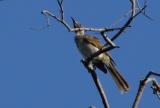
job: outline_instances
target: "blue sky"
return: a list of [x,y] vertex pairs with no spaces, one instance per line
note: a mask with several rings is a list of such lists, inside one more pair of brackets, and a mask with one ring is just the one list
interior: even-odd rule
[[[40,13],[42,9],[48,9],[58,15],[58,8],[56,0],[4,0],[0,2],[0,79],[0,107],[3,108],[76,108],[86,108],[93,104],[98,108],[102,108],[101,100],[93,82],[91,77],[80,62],[81,56],[77,50],[74,41],[74,34],[69,32],[61,25],[54,20],[51,20],[52,27],[39,31],[32,30],[29,28],[41,28],[45,26],[45,18]],[[159,38],[160,30],[159,31],[160,23],[160,14],[158,13],[160,1],[154,1],[148,0],[148,7],[146,10],[147,14],[151,16],[155,21],[151,21],[141,15],[139,15],[130,28],[124,33],[114,42],[122,48],[111,51],[112,55],[117,63],[118,68],[131,86],[129,93],[122,95],[118,90],[109,74],[105,75],[99,71],[97,71],[107,95],[111,108],[116,108],[120,106],[124,108],[130,108],[133,102],[138,86],[140,78],[142,80],[149,70],[160,72],[160,61],[159,57],[160,53],[159,47],[160,45]],[[66,20],[71,24],[70,16],[75,16],[83,25],[91,27],[107,27],[113,24],[113,22],[129,10],[130,7],[129,0],[118,1],[114,0],[64,0],[65,14]],[[149,85],[146,88],[140,103],[139,108],[159,108],[159,101],[156,96],[153,95]],[[97,37],[101,37],[98,34],[94,33]]]

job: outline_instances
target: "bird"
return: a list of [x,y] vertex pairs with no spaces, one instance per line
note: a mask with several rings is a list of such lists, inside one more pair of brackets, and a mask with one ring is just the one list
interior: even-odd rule
[[[129,86],[127,82],[119,72],[116,67],[116,65],[113,59],[109,53],[107,52],[103,52],[105,53],[102,53],[96,57],[95,57],[90,61],[89,66],[89,67],[94,68],[96,67],[97,68],[106,74],[108,72],[110,73],[114,80],[117,86],[121,92],[127,92],[129,90]],[[86,59],[101,49],[104,46],[100,43],[99,39],[94,36],[86,34],[85,35],[85,30],[80,29],[76,31],[75,32],[75,42],[77,47],[79,51],[82,55],[84,60]],[[74,18],[72,18],[73,26],[75,28],[82,28],[81,24]]]

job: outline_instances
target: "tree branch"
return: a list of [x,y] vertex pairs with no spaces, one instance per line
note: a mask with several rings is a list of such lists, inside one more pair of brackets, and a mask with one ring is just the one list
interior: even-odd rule
[[[49,16],[53,18],[59,22],[64,25],[69,32],[73,32],[81,30],[87,31],[98,32],[111,32],[123,29],[121,28],[90,28],[86,27],[78,28],[73,28],[64,20],[64,16],[61,14],[65,14],[63,13],[59,14],[61,15],[61,18],[59,18],[59,17],[55,15],[51,12],[48,10],[42,10],[42,12],[41,13],[46,16],[48,17]],[[62,12],[64,12],[63,10]]]
[[89,27],[91,28],[86,27],[78,28],[72,28],[67,22],[66,20],[65,22],[64,15],[63,0],[57,0],[60,10],[60,16],[57,16],[53,14],[53,13],[48,10],[42,10],[42,12],[41,13],[46,16],[48,17],[52,17],[53,18],[65,26],[65,27],[69,32],[73,32],[81,30],[89,31],[96,32],[111,32],[119,30],[120,30],[124,27],[120,28],[93,28]]
[[102,102],[104,106],[104,108],[109,108],[109,104],[106,96],[101,83],[94,69],[92,69],[89,67],[87,62],[83,60],[82,61],[82,62],[85,67],[91,75],[93,80],[94,80],[94,82],[97,88],[102,100]]
[[[134,18],[136,18],[136,16],[138,16],[147,6],[148,5],[144,5],[144,7],[137,13],[135,13],[136,9],[134,9],[135,4],[132,4],[132,12],[130,18],[128,20],[120,30],[110,39],[113,41],[118,38],[121,34],[122,33],[123,33],[125,29],[129,26],[130,26],[130,25]],[[136,2],[132,2],[130,3],[134,3]]]
[[61,17],[62,18],[57,17],[57,16],[53,14],[49,11],[47,10],[43,10],[41,13],[46,16],[49,16],[55,19],[59,22],[63,24],[68,30],[68,31],[72,31],[72,29],[68,23],[63,19],[60,19],[63,18],[62,16],[64,15],[61,15]]
[[152,72],[149,72],[144,79],[145,80],[141,80],[140,82],[138,91],[133,104],[132,107],[133,108],[137,108],[140,100],[142,96],[144,89],[147,83],[151,82],[152,80],[152,88],[155,93],[160,93],[160,87],[157,82],[155,78],[153,77],[158,76],[160,77],[160,74]]

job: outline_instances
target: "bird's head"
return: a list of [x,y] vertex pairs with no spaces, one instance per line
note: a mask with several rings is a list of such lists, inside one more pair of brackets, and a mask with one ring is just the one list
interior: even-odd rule
[[[76,28],[82,28],[81,24],[77,21],[76,22],[75,18],[72,18],[73,23],[73,27]],[[85,31],[83,30],[77,30],[79,31],[75,31],[77,37],[78,36],[83,36]]]

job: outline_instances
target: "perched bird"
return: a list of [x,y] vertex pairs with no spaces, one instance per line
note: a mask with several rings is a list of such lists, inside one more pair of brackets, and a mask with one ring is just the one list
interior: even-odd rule
[[[129,90],[129,86],[125,80],[122,76],[118,71],[115,66],[115,64],[112,58],[109,54],[110,53],[107,52],[103,53],[93,59],[89,64],[92,68],[96,67],[98,68],[105,73],[107,73],[107,69],[109,71],[115,82],[120,90],[120,91],[125,92],[127,92]],[[99,50],[99,49],[103,47],[103,46],[100,42],[96,37],[90,35],[86,35],[84,30],[80,30],[75,32],[76,33],[75,40],[77,47],[85,60],[87,58],[89,57]],[[72,19],[74,27],[75,28],[81,28],[81,24],[73,18]]]

